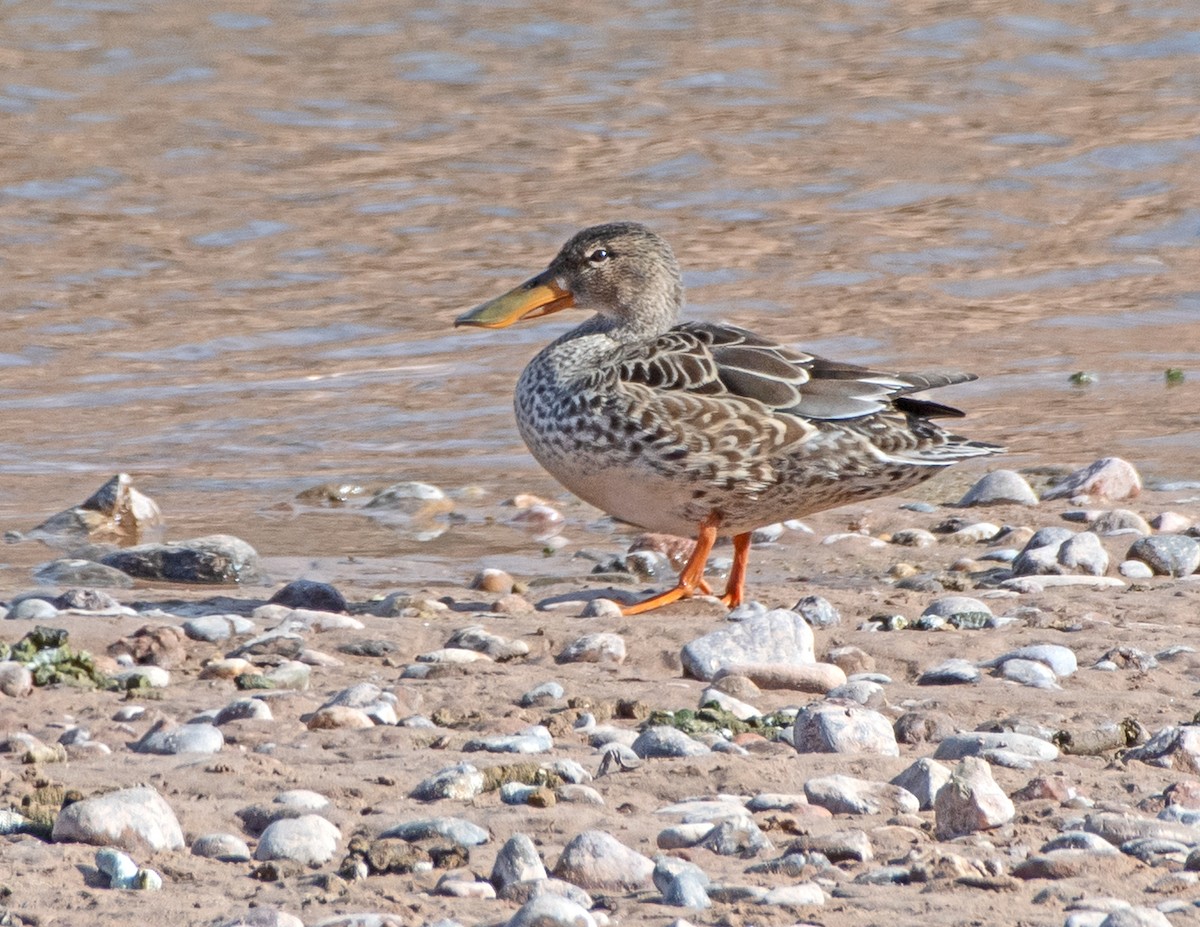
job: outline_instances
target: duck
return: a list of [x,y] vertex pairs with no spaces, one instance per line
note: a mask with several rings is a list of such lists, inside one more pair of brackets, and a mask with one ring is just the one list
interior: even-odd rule
[[569,239],[545,269],[507,292],[457,317],[455,326],[495,329],[575,308],[592,314],[538,352],[521,373],[515,388],[514,409],[519,433],[535,460],[567,490],[616,519],[648,531],[695,538],[694,548],[673,587],[621,608],[623,615],[641,614],[713,590],[704,579],[705,565],[718,538],[731,538],[734,557],[720,601],[731,610],[744,602],[752,533],[763,526],[907,490],[961,460],[1000,453],[1004,448],[947,432],[933,419],[964,416],[961,410],[912,394],[976,379],[973,374],[954,372],[884,373],[810,354],[729,323],[681,320],[684,297],[680,266],[668,242],[642,223],[619,221],[586,228]]

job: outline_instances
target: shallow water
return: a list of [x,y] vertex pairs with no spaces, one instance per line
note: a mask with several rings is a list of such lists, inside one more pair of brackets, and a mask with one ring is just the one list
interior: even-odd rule
[[[508,407],[515,376],[534,350],[564,328],[558,319],[494,333],[452,331],[457,313],[536,271],[578,226],[615,218],[641,219],[667,235],[685,266],[692,316],[728,319],[814,351],[887,368],[961,367],[982,378],[938,395],[970,411],[960,431],[1012,447],[1007,465],[1082,464],[1107,453],[1129,457],[1152,479],[1200,477],[1200,281],[1195,276],[1200,239],[1200,11],[1193,3],[1139,0],[1103,8],[1068,0],[995,0],[959,11],[917,0],[832,0],[800,5],[633,2],[597,5],[358,2],[240,3],[236,12],[172,0],[65,0],[0,5],[0,412],[0,527],[24,530],[124,469],[165,508],[175,536],[230,530],[272,555],[413,553],[418,545],[371,521],[298,508],[296,493],[319,482],[423,480],[450,488],[479,483],[499,498],[516,489],[557,492],[520,446]],[[431,570],[461,548],[440,540],[424,547]],[[1070,386],[1077,370],[1095,372],[1094,386]],[[1188,379],[1169,389],[1166,369],[1182,367]],[[492,552],[510,543],[502,531],[485,539]]]

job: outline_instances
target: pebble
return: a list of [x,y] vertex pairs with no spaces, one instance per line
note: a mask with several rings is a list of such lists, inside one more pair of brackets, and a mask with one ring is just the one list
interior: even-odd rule
[[173,755],[188,753],[217,753],[224,747],[224,737],[218,728],[209,723],[191,724],[179,724],[164,718],[157,723],[140,739],[133,746],[134,752],[154,754]]
[[556,658],[559,663],[591,663],[620,665],[626,660],[626,647],[624,639],[619,635],[609,632],[598,632],[585,635],[567,644]]
[[96,868],[109,878],[110,888],[132,890],[158,890],[162,888],[162,878],[156,871],[138,867],[131,857],[117,849],[110,847],[106,847],[97,851],[95,855]]
[[411,793],[413,798],[423,801],[431,801],[443,799],[462,800],[469,800],[482,793],[485,783],[484,775],[475,766],[464,762],[441,770],[418,783]]
[[1017,659],[1037,661],[1046,665],[1059,677],[1068,677],[1077,671],[1077,658],[1071,649],[1062,645],[1046,644],[1035,644],[1021,647],[1007,652],[1000,656],[985,662],[982,666],[993,667],[999,666],[1007,661]]
[[683,757],[704,755],[710,753],[710,748],[679,730],[668,726],[654,726],[643,731],[634,741],[631,746],[634,753],[642,759],[661,757]]
[[147,786],[119,790],[72,803],[61,810],[55,820],[51,836],[52,841],[116,846],[131,852],[146,853],[182,849],[185,844],[178,820],[169,805],[157,791]]
[[721,856],[736,856],[744,859],[753,857],[763,852],[774,851],[774,846],[753,820],[746,815],[720,819],[697,845]]
[[529,655],[529,646],[523,641],[513,641],[495,634],[480,625],[474,625],[455,632],[447,642],[445,647],[472,650],[485,654],[498,662],[502,662]]
[[360,619],[338,612],[321,611],[303,608],[291,608],[278,604],[266,604],[254,610],[251,617],[256,621],[275,624],[272,629],[286,632],[307,631],[322,633],[337,630],[362,630],[366,627]]
[[278,860],[288,860],[304,865],[322,865],[332,858],[341,840],[340,830],[324,817],[314,814],[307,814],[296,817],[276,820],[263,831],[253,857],[257,861]]
[[811,906],[819,906],[824,904],[826,900],[824,890],[816,883],[810,882],[784,886],[780,886],[770,889],[762,896],[760,903],[767,905],[776,905],[792,907]]
[[60,611],[48,601],[40,598],[28,597],[15,602],[9,609],[5,618],[13,620],[48,621],[56,619]]
[[819,857],[823,864],[846,862],[870,862],[875,856],[870,837],[861,829],[839,829],[822,833],[810,833],[801,835],[788,846],[788,853],[793,856],[799,855],[805,857],[807,865],[815,865],[814,857]]
[[482,845],[491,839],[491,835],[485,828],[461,818],[451,817],[434,817],[407,821],[396,824],[382,832],[379,836],[383,838],[395,838],[411,842],[421,841],[433,838],[441,838],[449,840],[461,847],[470,847]]
[[762,712],[754,706],[741,701],[713,686],[709,686],[703,690],[698,701],[700,708],[713,703],[722,710],[728,712],[740,720],[747,720],[760,716]]
[[298,918],[285,912],[266,907],[254,907],[245,914],[230,920],[221,921],[215,927],[304,927],[303,922]]
[[656,844],[659,849],[666,850],[684,849],[696,846],[716,825],[711,822],[706,821],[680,824],[660,830],[656,838]]
[[490,882],[498,891],[515,882],[531,880],[541,880],[547,878],[548,874],[532,839],[525,834],[519,833],[509,838],[498,852],[490,874]]
[[1179,513],[1171,511],[1167,511],[1158,514],[1151,518],[1149,524],[1155,530],[1165,534],[1177,534],[1188,530],[1194,523],[1194,519]]
[[1200,728],[1192,725],[1184,726],[1168,726],[1155,733],[1146,743],[1129,749],[1125,754],[1126,759],[1136,760],[1155,766],[1185,770],[1194,775],[1200,775]]
[[326,701],[321,707],[343,706],[361,710],[374,724],[395,725],[398,721],[396,710],[397,697],[392,693],[383,691],[379,686],[368,682],[362,682],[342,690]]
[[920,758],[891,780],[891,784],[901,788],[915,796],[922,811],[928,811],[933,809],[936,796],[942,787],[950,780],[952,773],[948,767],[930,758]]
[[932,547],[938,543],[937,537],[930,531],[918,528],[905,528],[893,532],[890,536],[890,541],[893,545],[918,548]]
[[880,713],[853,703],[822,702],[802,709],[794,722],[792,740],[794,748],[801,753],[868,753],[898,757],[899,751],[892,723]]
[[1200,542],[1190,537],[1179,535],[1157,535],[1140,538],[1133,543],[1126,554],[1126,559],[1140,560],[1149,565],[1155,574],[1176,577],[1188,576],[1195,572],[1200,565]]
[[245,841],[235,835],[226,833],[212,833],[197,837],[191,844],[191,853],[197,856],[216,859],[225,862],[248,862],[253,858]]
[[258,576],[260,567],[257,552],[245,541],[229,535],[213,535],[184,541],[161,544],[145,544],[114,551],[99,558],[102,564],[115,568],[135,578],[186,583],[211,584],[235,583],[252,580]]
[[915,813],[921,809],[918,799],[905,789],[890,783],[876,782],[843,775],[833,775],[810,779],[804,783],[805,793],[808,803],[822,807],[834,814],[853,814],[857,815]]
[[182,628],[187,637],[193,640],[213,643],[228,639],[233,635],[233,625],[226,617],[219,615],[208,615],[188,619],[183,623]]
[[366,508],[384,509],[408,516],[427,516],[450,510],[454,505],[439,487],[430,484],[414,481],[406,481],[396,483],[378,491],[365,504]]
[[989,764],[978,757],[968,756],[962,760],[954,770],[948,783],[939,790],[934,802],[935,826],[938,839],[948,839],[998,827],[1012,820],[1015,815],[1015,806],[993,778]]
[[1124,560],[1119,564],[1118,569],[1119,573],[1129,579],[1134,580],[1144,580],[1152,578],[1155,575],[1153,569],[1147,564],[1140,560]]
[[1014,658],[1005,661],[1000,665],[999,670],[1001,677],[1009,681],[1034,688],[1051,689],[1057,690],[1062,688],[1058,683],[1058,678],[1052,669],[1042,662],[1018,658]]
[[947,736],[939,743],[934,755],[934,759],[955,760],[973,756],[986,757],[999,751],[1009,752],[1035,761],[1051,761],[1058,758],[1059,749],[1048,741],[1029,735],[1012,732],[969,732]]
[[978,668],[972,662],[959,658],[949,658],[936,666],[924,671],[917,679],[917,685],[942,685],[975,684],[983,677]]
[[328,583],[304,579],[298,579],[284,585],[271,596],[268,604],[276,604],[295,609],[308,609],[325,612],[347,612],[348,605],[344,595],[334,586]]
[[830,690],[827,694],[827,698],[834,700],[843,700],[852,701],[869,708],[878,709],[885,706],[886,700],[884,687],[878,683],[863,679],[849,681]]
[[614,892],[639,891],[651,887],[654,862],[648,858],[627,847],[606,831],[590,830],[577,835],[566,845],[554,869],[554,875],[587,890],[598,890]]
[[797,613],[815,629],[825,629],[836,626],[841,623],[840,615],[836,608],[824,598],[814,595],[810,595],[799,600],[792,610]]
[[721,668],[713,680],[720,683],[729,675],[736,675],[748,680],[759,689],[778,690],[782,689],[820,694],[825,694],[847,681],[845,673],[835,665],[827,663],[810,662],[801,664],[781,663],[770,664],[760,663],[745,663],[732,668]]
[[976,522],[962,527],[950,533],[946,540],[951,543],[966,544],[974,544],[986,542],[992,540],[1001,530],[998,525],[988,522]]
[[31,694],[33,690],[33,674],[27,667],[17,661],[0,661],[0,692],[7,696],[16,698],[25,697]]
[[1008,504],[1036,506],[1039,500],[1029,483],[1019,474],[1012,470],[998,469],[986,474],[976,482],[958,502],[958,506],[970,506]]
[[992,617],[992,611],[985,603],[976,598],[959,595],[950,595],[937,598],[928,605],[922,613],[923,616],[937,616],[949,619],[953,618],[958,619],[965,615]]
[[1153,529],[1150,524],[1137,513],[1126,509],[1114,509],[1100,513],[1090,524],[1091,530],[1100,535],[1106,535],[1132,531],[1142,535],[1150,535]]
[[1142,490],[1142,481],[1135,467],[1121,458],[1111,457],[1098,460],[1086,467],[1072,473],[1059,483],[1042,493],[1043,501],[1063,498],[1119,501],[1136,497]]
[[564,688],[559,682],[549,681],[536,686],[522,695],[518,703],[523,707],[542,707],[550,705],[562,699],[565,694]]
[[538,725],[526,728],[514,735],[496,735],[468,740],[462,749],[467,752],[480,751],[500,753],[535,754],[551,751],[554,745],[552,736],[546,727]]
[[1110,559],[1098,536],[1091,531],[1085,531],[1065,540],[1059,548],[1057,554],[1057,562],[1065,568],[1096,576],[1103,576],[1108,570]]
[[551,894],[545,894],[534,897],[527,902],[505,923],[505,927],[597,927],[597,921],[585,908],[567,898]]
[[796,612],[778,609],[730,625],[689,642],[682,648],[681,657],[686,674],[702,681],[712,681],[722,670],[737,671],[741,665],[752,664],[800,665],[815,663],[813,632],[811,626]]
[[219,726],[236,721],[251,720],[272,721],[273,717],[270,706],[264,700],[257,698],[242,698],[229,703],[218,711],[213,719],[213,724]]
[[701,868],[693,863],[681,859],[666,857],[658,857],[655,861],[652,877],[655,886],[662,893],[663,903],[669,906],[699,909],[709,908],[712,902],[707,893],[710,880]]

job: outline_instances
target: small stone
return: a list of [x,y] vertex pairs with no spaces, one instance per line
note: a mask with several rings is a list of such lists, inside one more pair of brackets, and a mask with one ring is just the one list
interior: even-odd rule
[[936,616],[950,619],[965,615],[981,615],[990,618],[992,614],[991,609],[980,600],[972,597],[959,595],[950,595],[937,598],[928,605],[922,613],[923,616]]
[[529,726],[515,735],[495,735],[488,737],[471,739],[462,747],[465,752],[482,751],[501,753],[535,754],[547,752],[554,748],[553,740],[548,729],[542,725]]
[[802,618],[815,628],[824,629],[838,625],[841,621],[840,615],[835,607],[821,596],[811,595],[799,600],[791,611],[800,614]]
[[111,478],[86,500],[76,507],[57,514],[30,531],[27,536],[43,540],[87,540],[93,543],[131,544],[162,533],[162,512],[153,500],[134,488],[131,477],[123,472]]
[[492,568],[486,568],[475,575],[468,587],[473,590],[486,592],[490,594],[507,594],[513,592],[514,582],[512,576],[503,570]]
[[820,694],[825,694],[847,681],[845,673],[836,665],[825,663],[810,662],[801,664],[789,663],[743,663],[731,669],[719,669],[714,681],[720,682],[725,679],[727,674],[733,674],[747,679],[760,689],[775,690],[782,689]]
[[826,661],[837,666],[848,676],[858,673],[874,672],[875,668],[875,661],[873,657],[861,648],[853,645],[847,645],[831,649],[826,656]]
[[793,745],[799,753],[868,753],[892,756],[900,755],[892,724],[882,714],[855,704],[823,702],[805,708],[797,715],[793,729]]
[[597,927],[597,922],[586,908],[567,898],[551,894],[537,895],[527,902],[505,923],[504,927]]
[[503,662],[528,655],[530,647],[525,642],[510,640],[490,632],[482,626],[476,625],[456,631],[446,643],[446,648],[457,648],[471,650],[485,654],[498,662]]
[[1142,535],[1148,535],[1152,533],[1151,525],[1137,513],[1126,509],[1115,509],[1101,513],[1096,519],[1091,522],[1091,530],[1100,535],[1105,535],[1133,531]]
[[594,663],[620,665],[626,660],[626,649],[624,639],[617,634],[606,632],[598,632],[578,638],[567,645],[555,660],[560,663]]
[[449,840],[458,846],[466,848],[482,845],[491,839],[490,833],[484,828],[464,819],[453,817],[436,817],[405,821],[392,826],[381,833],[380,838],[395,838],[411,842],[423,841],[438,838]]
[[459,763],[438,772],[422,781],[413,789],[412,797],[418,800],[431,801],[442,799],[469,800],[483,792],[485,781],[483,774],[473,765],[466,763]]
[[1134,906],[1127,908],[1119,909],[1111,912],[1101,921],[1099,927],[1172,927],[1170,920],[1161,912],[1153,908],[1138,906]]
[[767,891],[759,900],[759,904],[793,907],[819,906],[825,904],[825,894],[820,885],[810,882],[791,885],[778,886]]
[[193,841],[191,847],[192,854],[197,856],[216,859],[225,862],[247,862],[252,859],[250,851],[245,841],[235,835],[224,833],[214,833],[200,836]]
[[254,854],[254,859],[259,861],[276,860],[287,860],[306,865],[321,865],[329,861],[336,851],[342,835],[337,827],[323,817],[313,814],[308,814],[297,817],[278,820],[269,825],[262,834]]
[[946,713],[930,710],[906,712],[897,719],[894,728],[898,742],[911,745],[939,742],[957,731],[952,719]]
[[714,704],[722,710],[728,712],[740,720],[747,720],[759,716],[763,713],[753,706],[739,700],[715,687],[711,686],[702,691],[699,701],[699,707]]
[[134,752],[154,754],[173,755],[188,753],[215,753],[220,751],[224,745],[224,738],[220,730],[211,724],[178,724],[167,719],[163,719],[157,723],[139,740],[133,746]]
[[230,638],[233,633],[233,627],[231,623],[226,617],[219,615],[209,615],[191,618],[183,623],[182,628],[187,637],[193,640],[214,643]]
[[635,754],[642,758],[696,756],[708,754],[711,749],[678,729],[665,726],[655,726],[643,731],[631,745]]
[[1026,480],[1015,471],[1000,469],[988,473],[978,480],[959,501],[958,505],[966,507],[983,505],[1014,504],[1033,506],[1038,505],[1038,498]]
[[662,894],[664,904],[675,907],[702,909],[710,907],[712,903],[707,893],[709,882],[708,876],[696,865],[681,859],[666,857],[657,857],[652,875],[654,883]]
[[1038,761],[1054,761],[1059,755],[1059,749],[1048,741],[1030,735],[1012,732],[969,732],[947,736],[939,744],[933,758],[944,760],[955,760],[973,756],[987,757],[997,751],[1006,751]]
[[740,667],[747,664],[776,664],[791,665],[810,664],[815,661],[813,632],[810,625],[798,613],[780,609],[736,623],[693,640],[684,646],[681,656],[685,672],[694,678],[709,682],[723,670],[740,671]]
[[938,543],[937,537],[930,531],[918,528],[905,528],[892,533],[890,539],[891,543],[900,546],[921,548],[933,546]]
[[1147,564],[1140,560],[1124,560],[1119,565],[1118,570],[1122,576],[1132,580],[1144,580],[1151,579],[1154,575],[1153,569]]
[[947,839],[997,827],[1010,821],[1015,815],[1015,806],[993,779],[989,765],[979,758],[968,756],[959,763],[950,780],[937,794],[934,804],[936,830],[939,839]]
[[376,724],[363,709],[340,705],[321,707],[308,718],[307,724],[308,730],[363,729],[370,729]]
[[857,829],[842,829],[827,832],[802,834],[787,847],[789,855],[801,854],[810,859],[816,854],[825,858],[825,864],[845,862],[870,862],[875,856],[870,839],[864,831]]
[[1155,530],[1165,534],[1178,534],[1188,530],[1194,523],[1192,518],[1176,512],[1167,511],[1158,514],[1151,518],[1149,524]]
[[891,780],[891,784],[904,789],[916,797],[921,811],[933,810],[936,796],[942,787],[950,780],[952,773],[948,767],[930,758],[920,758]]
[[337,588],[328,583],[303,579],[298,579],[287,584],[275,592],[269,600],[269,604],[276,604],[293,609],[303,609],[324,612],[346,612],[348,607],[345,597]]
[[1057,560],[1064,568],[1096,576],[1103,576],[1107,571],[1110,559],[1098,536],[1091,531],[1085,531],[1065,540],[1058,549]]
[[377,492],[366,504],[366,508],[383,509],[412,517],[427,517],[453,509],[453,504],[442,490],[435,486],[420,482],[410,481],[393,484]]
[[228,724],[235,721],[249,720],[272,721],[273,717],[270,707],[264,700],[256,698],[242,698],[229,703],[220,710],[213,719],[213,723],[218,726]]
[[982,677],[977,667],[969,661],[959,658],[950,658],[922,673],[917,680],[917,685],[944,685],[973,684],[978,682]]
[[58,617],[58,609],[48,601],[37,597],[27,597],[15,602],[9,609],[5,617],[11,620],[50,621]]
[[158,792],[151,788],[141,787],[120,790],[72,803],[61,810],[55,820],[51,837],[54,842],[69,842],[117,846],[135,853],[154,853],[163,850],[176,850],[184,848],[184,838],[178,822],[171,808]]
[[209,584],[248,581],[258,576],[259,564],[257,552],[246,542],[228,535],[213,535],[169,544],[146,544],[118,550],[103,556],[100,562],[120,570],[136,578],[177,582]]
[[998,666],[1009,660],[1018,659],[1038,661],[1046,665],[1059,677],[1068,677],[1077,671],[1077,658],[1071,649],[1062,645],[1046,644],[1034,644],[1015,649],[982,664],[989,667]]
[[1142,482],[1137,470],[1129,463],[1120,458],[1111,457],[1098,460],[1087,467],[1076,471],[1043,493],[1042,500],[1083,497],[1095,500],[1120,501],[1135,497],[1141,492]]
[[639,891],[651,887],[654,862],[625,846],[613,836],[603,831],[590,830],[577,835],[565,847],[554,870],[556,876],[588,890],[619,892]]
[[698,845],[720,856],[736,856],[744,859],[754,857],[761,853],[774,850],[774,846],[751,818],[742,816],[722,819],[702,838]]
[[0,693],[10,697],[25,697],[31,694],[33,690],[33,674],[27,667],[17,661],[0,661]]
[[918,799],[905,789],[889,783],[875,782],[842,775],[813,778],[805,782],[805,794],[809,803],[825,808],[834,814],[877,814],[916,813],[920,808]]
[[1190,725],[1184,726],[1167,726],[1160,730],[1144,744],[1132,748],[1125,752],[1124,758],[1144,762],[1150,765],[1184,771],[1194,775],[1200,775],[1200,728]]
[[519,881],[545,879],[548,875],[537,849],[531,838],[524,834],[514,834],[499,850],[489,879],[498,891],[510,884]]
[[563,687],[558,682],[550,681],[541,684],[528,691],[521,696],[519,703],[522,707],[542,707],[553,704],[563,698],[565,694]]
[[1056,675],[1051,668],[1041,662],[1017,658],[1004,661],[999,668],[1001,677],[1009,681],[1015,682],[1029,687],[1047,689],[1061,689]]
[[1149,565],[1155,574],[1176,577],[1188,576],[1195,572],[1200,565],[1200,542],[1190,537],[1179,535],[1157,535],[1140,538],[1134,542],[1126,555],[1127,559],[1141,560]]

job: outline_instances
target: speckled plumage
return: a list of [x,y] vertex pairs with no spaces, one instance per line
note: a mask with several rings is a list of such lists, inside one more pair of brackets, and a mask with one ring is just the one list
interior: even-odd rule
[[733,325],[677,321],[683,298],[679,270],[669,246],[649,229],[631,222],[590,227],[570,240],[543,273],[504,296],[460,318],[460,323],[497,326],[574,305],[597,314],[544,348],[523,371],[516,388],[515,407],[521,435],[536,459],[570,491],[619,519],[650,530],[689,535],[705,524],[711,534],[741,536],[765,524],[899,491],[923,481],[958,459],[995,453],[999,448],[952,435],[931,422],[931,416],[960,416],[959,411],[908,394],[974,378],[966,373],[884,374],[794,351]]

